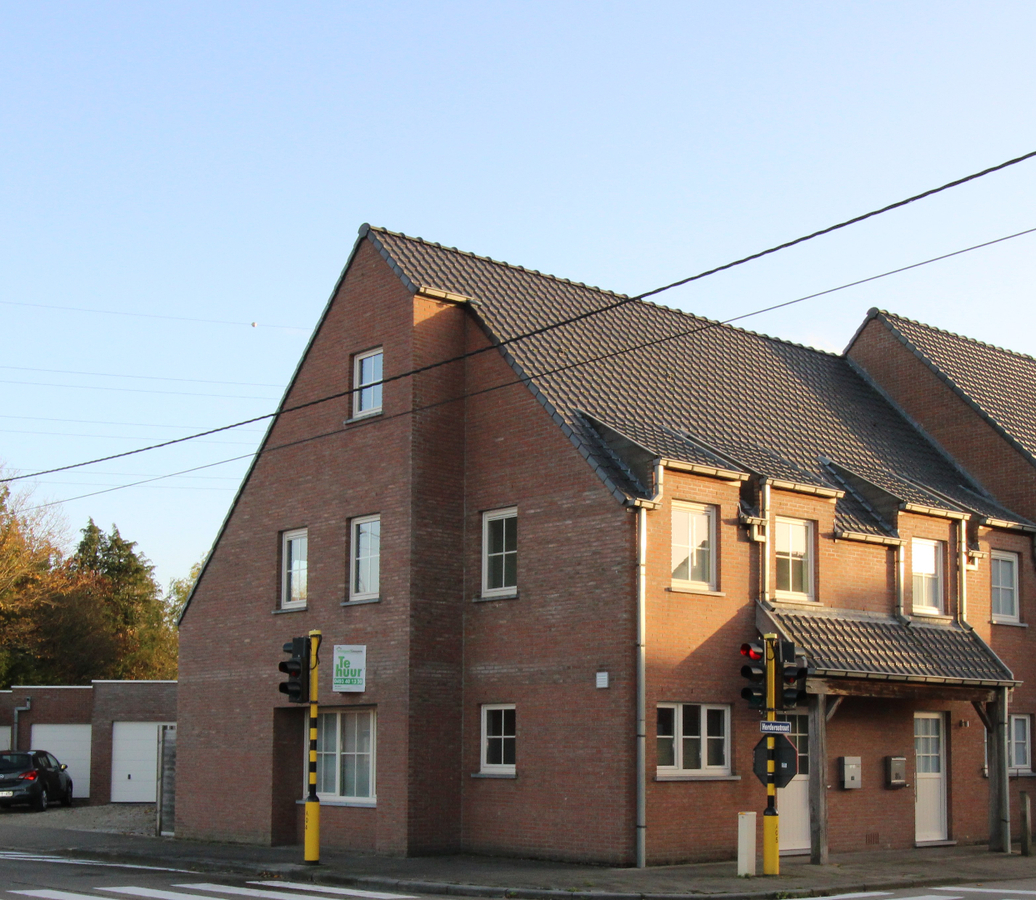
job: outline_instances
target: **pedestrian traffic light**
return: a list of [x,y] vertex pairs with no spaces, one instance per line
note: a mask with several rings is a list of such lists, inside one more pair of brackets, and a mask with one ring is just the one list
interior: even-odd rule
[[741,689],[741,696],[749,702],[749,708],[763,710],[766,706],[766,655],[764,643],[756,642],[746,642],[741,645],[740,652],[749,662],[741,667],[741,673],[750,683]]
[[287,680],[279,684],[279,691],[287,695],[289,701],[296,703],[309,703],[310,673],[310,637],[296,637],[283,645],[283,652],[290,654],[290,659],[281,661],[278,666],[279,671],[288,675]]
[[779,641],[778,646],[778,667],[777,704],[780,709],[787,710],[793,710],[806,701],[806,679],[808,672],[803,660],[797,659],[794,642],[786,641]]

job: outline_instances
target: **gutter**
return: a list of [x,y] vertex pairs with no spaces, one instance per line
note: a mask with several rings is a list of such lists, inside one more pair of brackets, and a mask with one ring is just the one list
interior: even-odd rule
[[762,564],[760,568],[762,585],[761,583],[760,597],[764,603],[769,603],[770,567],[770,532],[769,528],[770,508],[770,482],[764,478],[762,482],[760,496],[760,516],[764,521],[761,546]]
[[13,722],[11,740],[11,750],[18,750],[19,714],[23,712],[27,712],[31,710],[31,698],[27,697],[25,700],[25,706],[19,707],[15,707],[13,711]]

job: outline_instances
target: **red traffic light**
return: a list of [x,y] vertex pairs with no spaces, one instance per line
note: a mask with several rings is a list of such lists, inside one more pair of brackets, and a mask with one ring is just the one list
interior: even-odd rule
[[762,661],[765,659],[765,651],[763,645],[756,643],[752,643],[746,642],[741,645],[740,650],[740,654],[755,662]]

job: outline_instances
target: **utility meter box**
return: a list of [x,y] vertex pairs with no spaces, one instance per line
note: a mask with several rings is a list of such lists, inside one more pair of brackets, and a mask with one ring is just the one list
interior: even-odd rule
[[906,774],[906,758],[901,756],[885,756],[886,772],[886,787],[891,789],[907,787]]
[[862,768],[861,757],[847,757],[839,757],[841,776],[841,787],[844,789],[858,789],[862,787]]

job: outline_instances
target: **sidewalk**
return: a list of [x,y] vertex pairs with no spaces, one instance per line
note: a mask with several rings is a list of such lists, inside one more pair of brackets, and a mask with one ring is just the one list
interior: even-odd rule
[[37,816],[31,823],[19,816],[0,816],[0,845],[5,849],[206,872],[343,885],[390,892],[548,900],[561,897],[597,900],[637,900],[641,898],[682,898],[736,900],[743,898],[789,898],[879,890],[1036,878],[1036,857],[990,853],[984,846],[945,847],[832,855],[829,866],[810,866],[807,857],[783,857],[780,876],[738,878],[734,861],[632,869],[477,856],[444,856],[413,858],[386,858],[323,850],[319,867],[302,865],[302,847],[268,847],[160,838],[45,826]]

